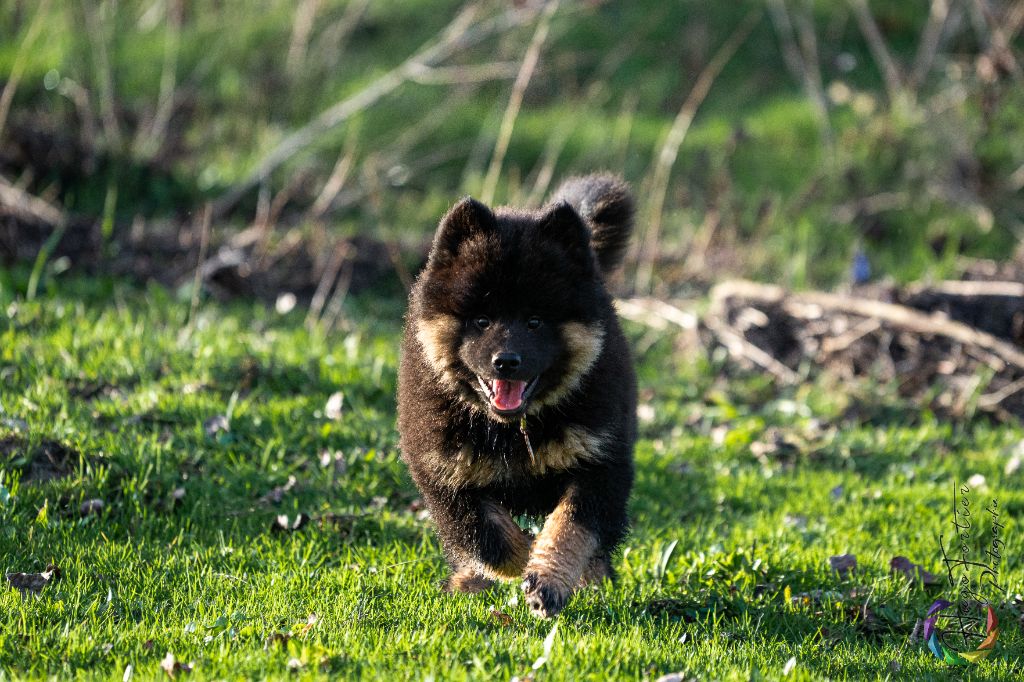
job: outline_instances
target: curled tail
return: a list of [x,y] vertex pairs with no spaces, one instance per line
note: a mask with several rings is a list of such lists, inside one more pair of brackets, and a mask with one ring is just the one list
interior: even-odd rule
[[567,201],[585,221],[590,230],[592,246],[596,254],[601,271],[606,276],[617,268],[624,258],[634,222],[634,203],[627,184],[620,178],[611,174],[602,173],[570,178],[563,182],[553,196],[553,202]]

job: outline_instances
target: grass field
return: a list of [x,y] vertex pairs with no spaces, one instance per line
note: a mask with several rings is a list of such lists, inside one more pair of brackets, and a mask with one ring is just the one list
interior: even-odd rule
[[[255,304],[201,305],[191,320],[189,304],[160,289],[72,278],[30,303],[4,292],[0,330],[0,571],[36,573],[55,563],[62,572],[33,597],[6,587],[0,592],[0,678],[119,679],[130,665],[136,679],[160,677],[169,652],[192,671],[176,670],[175,679],[338,676],[347,679],[652,679],[677,671],[698,679],[1017,679],[1024,649],[1017,592],[1024,591],[1019,519],[1024,507],[1019,465],[1024,430],[983,422],[948,424],[888,396],[883,387],[816,384],[780,395],[764,377],[734,374],[718,358],[692,349],[680,353],[672,336],[626,325],[638,353],[643,425],[637,452],[638,478],[631,506],[634,527],[617,562],[620,581],[580,593],[554,623],[531,618],[511,584],[475,597],[442,595],[436,587],[445,574],[439,547],[396,450],[394,391],[402,301],[350,300],[347,327],[329,336],[305,330],[299,308],[283,315]],[[971,668],[951,668],[927,652],[914,626],[944,586],[925,587],[888,568],[892,557],[903,556],[943,575],[937,535],[949,537],[953,482],[969,481],[975,505],[996,497],[1005,523],[1001,594],[992,594],[1002,626],[995,655]],[[856,554],[858,570],[843,579],[829,568],[829,556]],[[294,524],[301,513],[311,518],[296,531],[273,527]],[[102,510],[82,509],[89,500],[102,500]]]

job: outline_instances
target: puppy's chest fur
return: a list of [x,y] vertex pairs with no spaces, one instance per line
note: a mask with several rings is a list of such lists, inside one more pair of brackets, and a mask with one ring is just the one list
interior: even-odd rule
[[534,424],[527,424],[525,436],[518,424],[496,423],[487,419],[467,420],[463,422],[455,421],[445,433],[447,444],[434,457],[433,468],[452,489],[468,486],[483,487],[494,485],[525,485],[534,479],[571,472],[578,467],[602,458],[606,438],[580,425],[559,425],[547,428]]

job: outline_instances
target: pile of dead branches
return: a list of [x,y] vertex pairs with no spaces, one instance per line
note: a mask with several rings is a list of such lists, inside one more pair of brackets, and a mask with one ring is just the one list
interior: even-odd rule
[[721,283],[712,290],[710,309],[700,322],[708,344],[724,346],[737,363],[771,373],[782,383],[798,383],[820,368],[844,378],[869,377],[877,381],[895,385],[901,395],[948,416],[959,417],[982,411],[1004,420],[1024,419],[1024,284],[1010,281],[949,281],[930,286],[870,288],[850,295],[815,292],[792,293],[776,286],[741,281]]

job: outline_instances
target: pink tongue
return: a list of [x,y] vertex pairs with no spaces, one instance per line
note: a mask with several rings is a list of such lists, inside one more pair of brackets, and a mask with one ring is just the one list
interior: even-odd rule
[[515,381],[496,379],[492,382],[493,400],[493,406],[500,410],[514,410],[519,408],[523,402],[523,395],[527,382],[523,381]]

